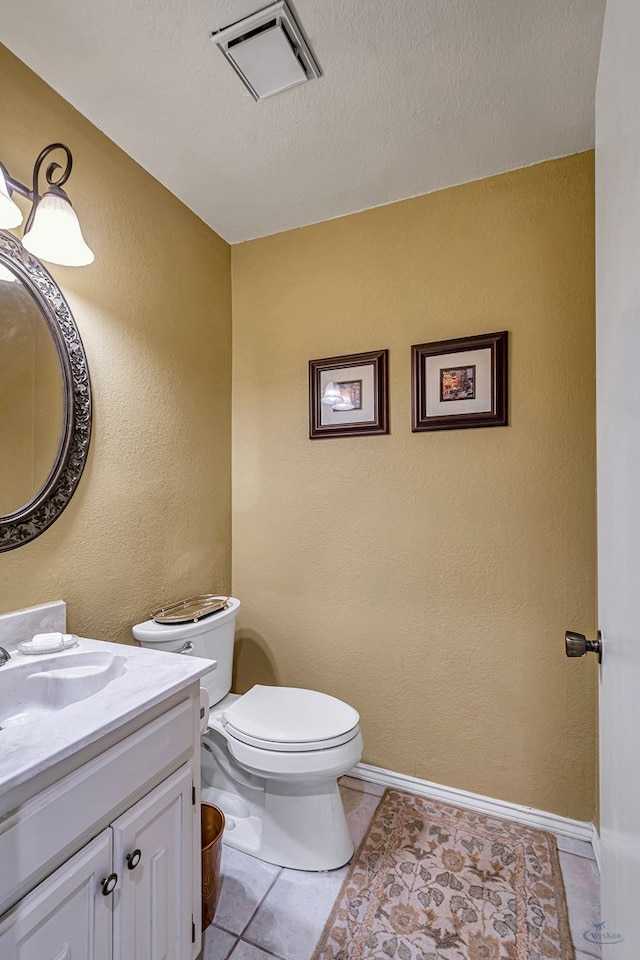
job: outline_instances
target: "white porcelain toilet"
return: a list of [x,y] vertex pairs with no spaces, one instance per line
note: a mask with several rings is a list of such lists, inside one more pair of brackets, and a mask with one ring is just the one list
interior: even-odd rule
[[313,871],[330,870],[344,865],[354,852],[336,779],[360,761],[363,746],[357,711],[342,701],[322,693],[304,689],[257,685],[240,697],[231,693],[235,622],[241,602],[231,597],[226,609],[195,622],[167,625],[150,620],[133,627],[133,636],[145,647],[215,660],[218,667],[202,679],[210,700],[209,724],[202,741],[202,798],[222,808],[227,820],[224,841],[231,846],[269,862],[285,867]]

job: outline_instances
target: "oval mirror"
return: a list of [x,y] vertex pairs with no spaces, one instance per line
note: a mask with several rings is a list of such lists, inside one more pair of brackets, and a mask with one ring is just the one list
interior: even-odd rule
[[70,500],[81,476],[88,452],[91,427],[91,390],[86,357],[74,319],[60,290],[44,266],[10,233],[0,230],[0,450],[0,551],[10,550],[37,537],[55,521]]

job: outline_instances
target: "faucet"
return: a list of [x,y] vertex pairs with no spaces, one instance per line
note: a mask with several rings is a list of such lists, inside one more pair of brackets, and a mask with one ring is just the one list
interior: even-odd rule
[[0,668],[5,664],[11,659],[11,655],[9,653],[4,647],[0,646]]

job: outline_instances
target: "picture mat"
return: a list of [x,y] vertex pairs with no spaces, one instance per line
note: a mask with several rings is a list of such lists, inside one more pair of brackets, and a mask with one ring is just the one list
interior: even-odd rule
[[[457,415],[492,411],[492,382],[491,347],[481,349],[426,356],[424,360],[426,413],[428,417]],[[468,400],[440,401],[440,369],[450,367],[462,367],[476,365],[476,398]]]
[[320,425],[345,424],[373,422],[375,417],[375,367],[373,363],[344,368],[323,370],[320,374],[320,398],[324,395],[328,383],[362,379],[361,402],[363,408],[350,411],[334,411],[330,405],[321,403],[320,420]]

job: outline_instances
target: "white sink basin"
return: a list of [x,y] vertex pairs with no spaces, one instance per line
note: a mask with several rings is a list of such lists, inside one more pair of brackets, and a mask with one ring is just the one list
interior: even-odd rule
[[30,661],[15,658],[0,669],[0,732],[11,727],[29,723],[51,712],[60,710],[75,702],[91,697],[102,690],[113,680],[123,675],[126,669],[126,657],[108,652],[91,652],[68,653],[62,656],[43,657]]
[[117,730],[131,721],[137,722],[141,715],[198,680],[216,666],[213,661],[80,637],[78,647],[54,654],[23,656],[9,648],[11,659],[0,668],[0,830],[5,815],[51,783],[52,769],[64,761],[66,774],[86,760],[99,741],[110,747],[118,738]]

